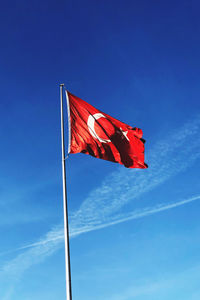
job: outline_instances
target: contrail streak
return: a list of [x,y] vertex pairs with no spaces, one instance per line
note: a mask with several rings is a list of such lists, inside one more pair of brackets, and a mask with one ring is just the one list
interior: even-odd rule
[[[98,225],[92,226],[89,225],[82,228],[71,228],[70,234],[70,238],[74,238],[82,234],[101,229],[115,225],[132,220],[141,218],[164,211],[172,209],[195,201],[200,200],[200,195],[198,195],[184,200],[173,203],[161,204],[157,204],[156,206],[152,207],[147,207],[140,210],[135,210],[130,213],[116,216],[112,221]],[[48,244],[58,243],[62,243],[64,238],[63,229],[61,228],[56,230],[58,231],[53,230],[55,237],[44,238],[43,240],[27,245],[18,248],[14,250],[8,251],[0,254],[3,255],[9,253],[15,252],[21,250],[37,247],[42,247],[47,245]]]
[[135,219],[141,218],[164,211],[181,206],[192,202],[198,200],[200,200],[200,195],[196,196],[195,196],[188,199],[173,203],[169,203],[164,205],[163,204],[159,204],[151,208],[145,208],[140,211],[134,211],[128,214],[120,215],[114,220],[110,222],[91,227],[81,229],[72,229],[71,236],[72,237],[88,232],[104,228],[115,225]]

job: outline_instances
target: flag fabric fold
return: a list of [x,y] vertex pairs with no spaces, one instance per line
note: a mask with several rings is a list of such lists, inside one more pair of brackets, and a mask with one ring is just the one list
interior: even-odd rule
[[70,136],[69,147],[69,153],[83,153],[91,155],[98,158],[122,164],[128,168],[148,168],[144,161],[144,141],[142,138],[143,133],[141,129],[134,127],[134,128],[102,112],[83,100],[66,91],[66,95],[68,104]]

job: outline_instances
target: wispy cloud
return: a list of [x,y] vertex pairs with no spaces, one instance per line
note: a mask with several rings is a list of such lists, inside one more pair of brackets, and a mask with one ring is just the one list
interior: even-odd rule
[[71,231],[71,235],[72,237],[88,232],[104,228],[111,226],[128,221],[135,219],[138,219],[144,217],[164,211],[184,205],[190,203],[194,201],[200,200],[200,195],[199,195],[181,201],[168,203],[166,204],[157,204],[156,206],[152,207],[147,207],[140,210],[135,210],[129,213],[118,215],[111,218],[110,222],[104,223],[98,225],[88,226],[90,225],[80,228],[74,228],[72,227]]
[[[0,274],[8,274],[16,279],[22,275],[24,271],[34,264],[41,262],[46,258],[56,252],[63,244],[64,237],[63,230],[61,226],[57,226],[50,231],[42,238],[37,242],[24,246],[14,250],[16,251],[23,250],[27,250],[20,254],[14,259],[9,262],[0,270]],[[115,216],[112,221],[98,225],[90,225],[83,227],[71,227],[70,234],[71,239],[81,234],[104,228],[128,221],[135,219],[141,218],[164,211],[184,205],[195,201],[200,200],[200,195],[198,195],[181,201],[168,203],[164,205],[163,204],[159,204],[153,207],[149,207],[139,210],[135,210],[128,214]]]
[[[149,207],[122,214],[122,207],[129,202],[163,183],[173,176],[180,172],[193,163],[200,155],[199,151],[200,139],[199,133],[200,125],[200,119],[199,116],[184,125],[181,129],[177,130],[162,141],[158,142],[147,156],[150,167],[148,170],[127,170],[119,167],[117,171],[108,176],[98,188],[90,192],[89,196],[83,202],[79,209],[70,216],[70,236],[75,237],[81,234],[121,223],[127,221],[143,217],[180,206],[200,199],[199,195],[177,202],[165,203],[158,204],[152,207]],[[63,245],[63,230],[61,226],[57,226],[50,231],[43,237],[38,242],[16,249],[24,251],[2,267],[0,271],[0,276],[5,276],[5,274],[12,277],[16,280],[31,266],[40,262],[54,253]]]

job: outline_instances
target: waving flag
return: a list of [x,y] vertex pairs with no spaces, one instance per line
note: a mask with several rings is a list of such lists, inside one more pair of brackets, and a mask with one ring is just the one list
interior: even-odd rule
[[70,136],[68,153],[83,153],[91,155],[98,158],[122,164],[128,168],[147,168],[147,166],[144,162],[144,141],[142,138],[142,130],[135,127],[134,128],[102,112],[86,102],[66,91],[66,95],[68,104],[69,124]]

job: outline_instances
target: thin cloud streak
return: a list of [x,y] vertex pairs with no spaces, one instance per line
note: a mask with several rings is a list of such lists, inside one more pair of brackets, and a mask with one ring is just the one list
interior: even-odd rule
[[[200,200],[200,195],[198,195],[184,200],[173,203],[174,202],[170,203],[163,205],[164,204],[159,204],[153,207],[147,207],[140,210],[135,210],[132,212],[127,214],[121,215],[116,216],[112,221],[98,225],[93,226],[86,226],[83,228],[71,228],[70,233],[70,238],[74,238],[77,237],[82,234],[101,229],[115,225],[132,220],[141,218],[164,211],[184,205],[195,201]],[[0,254],[0,255],[4,255],[10,253],[40,246],[42,247],[47,245],[47,244],[63,242],[64,238],[64,232],[62,228],[55,230],[53,230],[53,235],[57,235],[51,239],[52,231],[51,231],[45,236],[43,240],[42,239],[38,242],[37,242],[17,248],[17,249],[5,252]],[[48,238],[46,237],[49,236]]]
[[75,237],[81,234],[100,229],[115,225],[135,219],[143,218],[144,217],[154,214],[164,211],[181,206],[195,201],[200,200],[200,195],[196,196],[195,196],[188,199],[173,203],[169,203],[164,205],[163,204],[159,204],[153,207],[147,207],[143,209],[139,210],[136,210],[128,214],[120,215],[116,217],[113,221],[99,225],[91,227],[80,229],[72,229],[71,235],[69,236],[74,237]]
[[[92,226],[86,226],[83,228],[71,228],[70,233],[70,238],[75,238],[82,234],[101,229],[115,225],[132,220],[141,218],[164,211],[181,206],[188,204],[195,201],[200,200],[200,195],[198,195],[193,197],[180,201],[173,203],[162,204],[158,204],[153,207],[147,207],[140,210],[135,210],[130,213],[116,216],[112,221],[98,225]],[[47,247],[47,251],[51,245],[56,246],[60,243],[63,243],[64,239],[64,232],[60,225],[56,230],[54,229],[48,232],[43,239],[38,242],[23,246],[11,251],[5,252],[2,254],[10,253],[22,250],[39,247]]]

